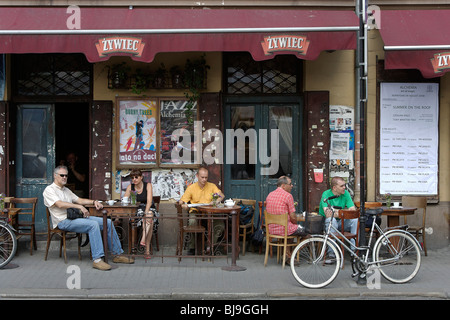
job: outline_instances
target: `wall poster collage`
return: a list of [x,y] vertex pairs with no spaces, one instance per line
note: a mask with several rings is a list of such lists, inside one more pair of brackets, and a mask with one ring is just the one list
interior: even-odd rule
[[[194,124],[188,120],[185,113],[187,100],[180,98],[118,97],[116,114],[118,114],[116,126],[117,133],[117,167],[120,169],[116,178],[116,190],[121,196],[129,183],[128,171],[121,170],[136,168],[144,171],[151,170],[144,173],[144,180],[153,184],[153,195],[160,195],[162,200],[167,200],[171,198],[179,199],[184,192],[185,188],[190,184],[195,177],[195,170],[189,169],[183,169],[196,164],[196,149],[194,137]],[[197,103],[192,109],[193,118],[197,120]],[[172,159],[173,154],[178,155]],[[180,132],[186,133],[180,136]],[[183,168],[171,168],[179,166]]]

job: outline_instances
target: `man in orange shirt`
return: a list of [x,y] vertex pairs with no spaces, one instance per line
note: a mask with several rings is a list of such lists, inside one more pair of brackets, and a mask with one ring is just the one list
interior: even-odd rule
[[[198,181],[188,187],[183,195],[179,201],[179,203],[184,209],[188,210],[189,208],[187,203],[189,202],[192,204],[212,204],[212,194],[217,193],[219,196],[218,202],[223,200],[225,196],[221,191],[215,184],[208,182],[208,178],[209,172],[205,167],[200,167],[197,173],[197,177]],[[216,243],[219,236],[223,233],[224,229],[224,220],[213,220],[213,243]],[[191,237],[189,245],[189,253],[193,255],[195,245],[193,240]],[[189,221],[189,225],[193,225],[196,223],[196,219],[192,218]],[[190,213],[196,212],[195,208],[190,209]],[[210,247],[206,249],[209,251]]]

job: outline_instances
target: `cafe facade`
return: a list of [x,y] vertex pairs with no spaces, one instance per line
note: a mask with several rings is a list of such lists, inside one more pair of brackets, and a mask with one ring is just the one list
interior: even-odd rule
[[[446,48],[428,57],[429,49],[414,48],[413,56],[395,47],[402,36],[391,39],[392,30],[401,30],[392,24],[402,8],[374,4],[369,20],[373,24],[367,33],[367,86],[366,113],[360,114],[358,40],[359,20],[353,1],[336,1],[332,7],[325,1],[314,1],[315,5],[299,2],[295,5],[283,1],[269,7],[263,1],[244,6],[238,1],[232,5],[206,4],[202,6],[174,1],[174,6],[166,7],[156,1],[139,1],[121,6],[114,1],[101,1],[96,7],[80,0],[78,7],[53,2],[30,8],[25,0],[16,2],[0,1],[0,49],[3,71],[0,123],[3,133],[0,173],[0,192],[19,197],[38,196],[40,202],[36,219],[38,231],[47,228],[41,192],[53,179],[52,169],[74,151],[89,177],[85,192],[93,199],[119,199],[130,180],[128,174],[133,167],[144,170],[144,177],[153,183],[155,195],[161,195],[161,211],[174,209],[173,204],[193,180],[199,164],[208,165],[211,181],[217,184],[227,197],[262,200],[274,189],[278,176],[289,175],[295,183],[292,194],[302,210],[314,210],[331,177],[338,175],[345,178],[355,199],[360,199],[359,175],[361,162],[365,170],[365,201],[383,200],[384,194],[396,188],[393,180],[382,180],[385,174],[382,155],[393,151],[381,143],[380,129],[385,125],[380,101],[397,95],[395,86],[381,92],[382,83],[396,83],[413,91],[414,84],[431,84],[424,91],[439,90],[435,113],[425,114],[431,127],[437,128],[437,139],[425,140],[422,150],[435,149],[435,166],[426,153],[422,157],[431,174],[419,182],[427,185],[423,192],[429,197],[428,222],[431,227],[428,248],[448,246],[448,220],[450,198],[448,160],[449,131],[440,121],[450,118]],[[394,196],[422,192],[412,189],[392,192]],[[365,148],[364,161],[359,160],[360,143]],[[362,138],[359,125],[362,116],[365,129]],[[430,73],[428,63],[438,71]],[[396,117],[408,120],[408,113]]]

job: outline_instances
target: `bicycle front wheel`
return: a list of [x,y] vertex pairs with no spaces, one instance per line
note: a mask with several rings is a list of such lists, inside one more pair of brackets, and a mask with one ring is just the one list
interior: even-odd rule
[[6,266],[13,258],[16,252],[17,248],[17,242],[16,237],[13,231],[8,227],[6,225],[0,224],[0,268]]
[[376,261],[380,271],[384,278],[394,283],[406,283],[415,277],[419,270],[421,262],[421,256],[420,249],[416,241],[411,235],[399,231],[395,231],[386,234],[386,235],[379,238],[374,248],[373,259]]
[[299,283],[308,288],[321,288],[326,286],[332,282],[337,276],[340,266],[340,254],[333,242],[327,240],[325,251],[322,250],[325,244],[325,239],[314,237],[305,240],[299,243],[294,250],[291,256],[291,271],[294,277]]

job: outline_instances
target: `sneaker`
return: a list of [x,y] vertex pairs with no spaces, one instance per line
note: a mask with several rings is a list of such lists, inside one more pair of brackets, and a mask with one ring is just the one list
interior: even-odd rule
[[335,263],[336,263],[336,258],[334,256],[330,256],[325,260],[325,264],[327,265],[331,265]]
[[127,256],[119,255],[120,256],[116,256],[113,258],[113,262],[116,263],[133,264],[135,259]]
[[111,266],[102,260],[100,260],[100,261],[96,263],[97,262],[93,262],[93,268],[104,271],[110,270],[111,268]]

